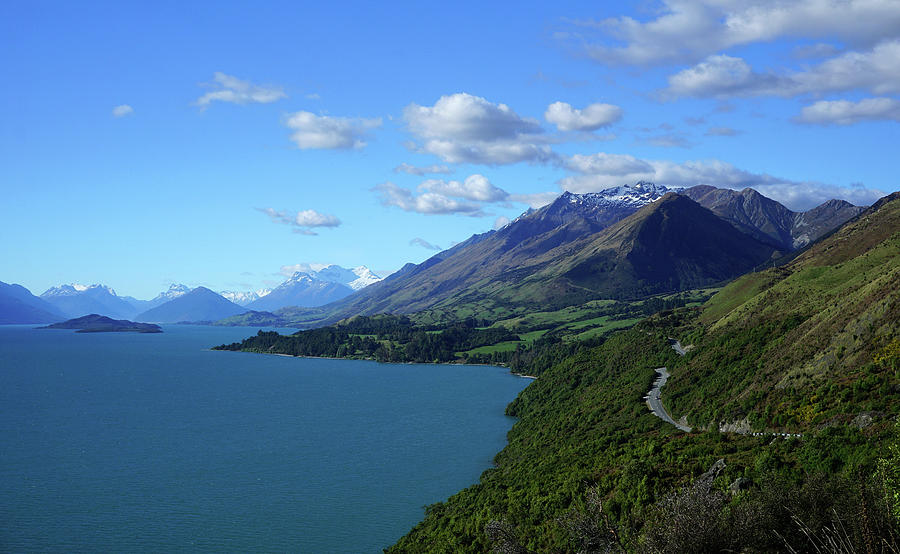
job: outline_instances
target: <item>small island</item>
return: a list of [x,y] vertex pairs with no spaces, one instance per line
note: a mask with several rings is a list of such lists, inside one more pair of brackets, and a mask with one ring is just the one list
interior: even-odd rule
[[162,329],[158,325],[146,323],[142,323],[125,320],[117,320],[96,314],[92,314],[72,319],[67,321],[53,324],[43,327],[39,327],[39,329],[75,329],[80,333],[105,332],[127,332],[150,333],[161,333]]

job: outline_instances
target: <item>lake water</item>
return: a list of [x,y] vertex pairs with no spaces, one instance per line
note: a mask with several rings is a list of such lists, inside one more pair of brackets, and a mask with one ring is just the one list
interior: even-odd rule
[[422,519],[424,505],[437,502],[474,483],[502,447],[513,420],[503,415],[504,408],[529,381],[495,367],[385,364],[345,360],[304,359],[206,350],[213,345],[235,341],[255,333],[256,329],[167,325],[163,334],[106,333],[92,334],[33,329],[29,326],[0,326],[0,551],[78,552],[205,551],[381,552]]

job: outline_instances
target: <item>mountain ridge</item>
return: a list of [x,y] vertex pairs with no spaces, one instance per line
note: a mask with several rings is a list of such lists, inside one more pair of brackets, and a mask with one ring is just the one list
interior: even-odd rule
[[163,304],[137,315],[135,319],[144,322],[159,323],[203,322],[213,321],[244,313],[248,310],[229,301],[220,295],[205,287],[196,287],[188,293],[180,295]]

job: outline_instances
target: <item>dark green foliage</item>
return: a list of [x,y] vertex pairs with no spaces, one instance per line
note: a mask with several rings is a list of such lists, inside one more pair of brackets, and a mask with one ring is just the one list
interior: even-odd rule
[[[743,544],[764,551],[811,550],[804,532],[825,533],[836,526],[844,528],[853,544],[864,544],[868,537],[891,537],[897,531],[885,517],[885,506],[876,483],[859,477],[873,474],[888,428],[828,427],[800,439],[743,436],[716,432],[681,434],[649,414],[641,399],[653,377],[652,368],[676,361],[663,335],[644,327],[615,335],[601,345],[560,361],[530,386],[508,407],[508,414],[520,418],[509,434],[509,445],[495,458],[496,468],[484,472],[479,483],[428,509],[424,520],[388,552],[452,552],[456,551],[551,552],[598,551],[692,552],[738,550]],[[701,487],[690,485],[691,477],[705,473],[719,457],[727,462],[720,475]],[[740,477],[752,486],[733,497],[728,485]],[[864,511],[869,515],[869,528],[850,520]]]
[[457,360],[457,352],[510,340],[518,340],[518,336],[503,328],[478,328],[476,320],[468,320],[455,325],[437,329],[414,325],[407,317],[382,315],[369,317],[361,316],[346,321],[336,326],[300,331],[292,335],[285,336],[275,332],[258,331],[257,335],[238,343],[216,347],[216,349],[285,354],[293,356],[306,356],[373,359],[386,362],[445,362]]
[[[734,499],[730,493],[714,488],[693,485],[670,493],[650,510],[644,534],[636,550],[648,553],[757,552],[898,552],[900,527],[893,522],[877,481],[858,476],[854,477],[817,474],[800,483],[775,475],[764,476],[758,486]],[[834,550],[831,546],[837,546],[843,550]]]

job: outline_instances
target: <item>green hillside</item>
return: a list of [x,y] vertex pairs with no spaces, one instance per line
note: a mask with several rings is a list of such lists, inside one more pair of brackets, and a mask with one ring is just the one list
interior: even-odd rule
[[[696,346],[674,369],[668,394],[670,410],[698,426],[714,425],[744,420],[754,429],[783,428],[787,430],[852,419],[861,410],[897,413],[900,388],[900,360],[891,358],[900,336],[900,198],[882,204],[813,247],[786,266],[738,278],[710,300],[697,322],[686,329],[686,342]],[[728,402],[713,405],[708,398],[729,398]]]
[[[900,533],[900,463],[895,422],[900,406],[900,334],[897,296],[900,285],[900,194],[895,194],[782,267],[748,275],[725,287],[702,307],[665,311],[602,343],[553,364],[507,410],[519,418],[509,435],[509,443],[477,484],[426,510],[426,518],[388,551],[393,552],[568,552],[849,551],[897,552]],[[653,368],[665,365],[672,371],[662,397],[670,411],[696,425],[693,433],[682,433],[648,413],[642,398],[654,378]],[[692,346],[684,359],[677,356],[667,342],[673,336]],[[719,423],[733,424],[720,432]]]

